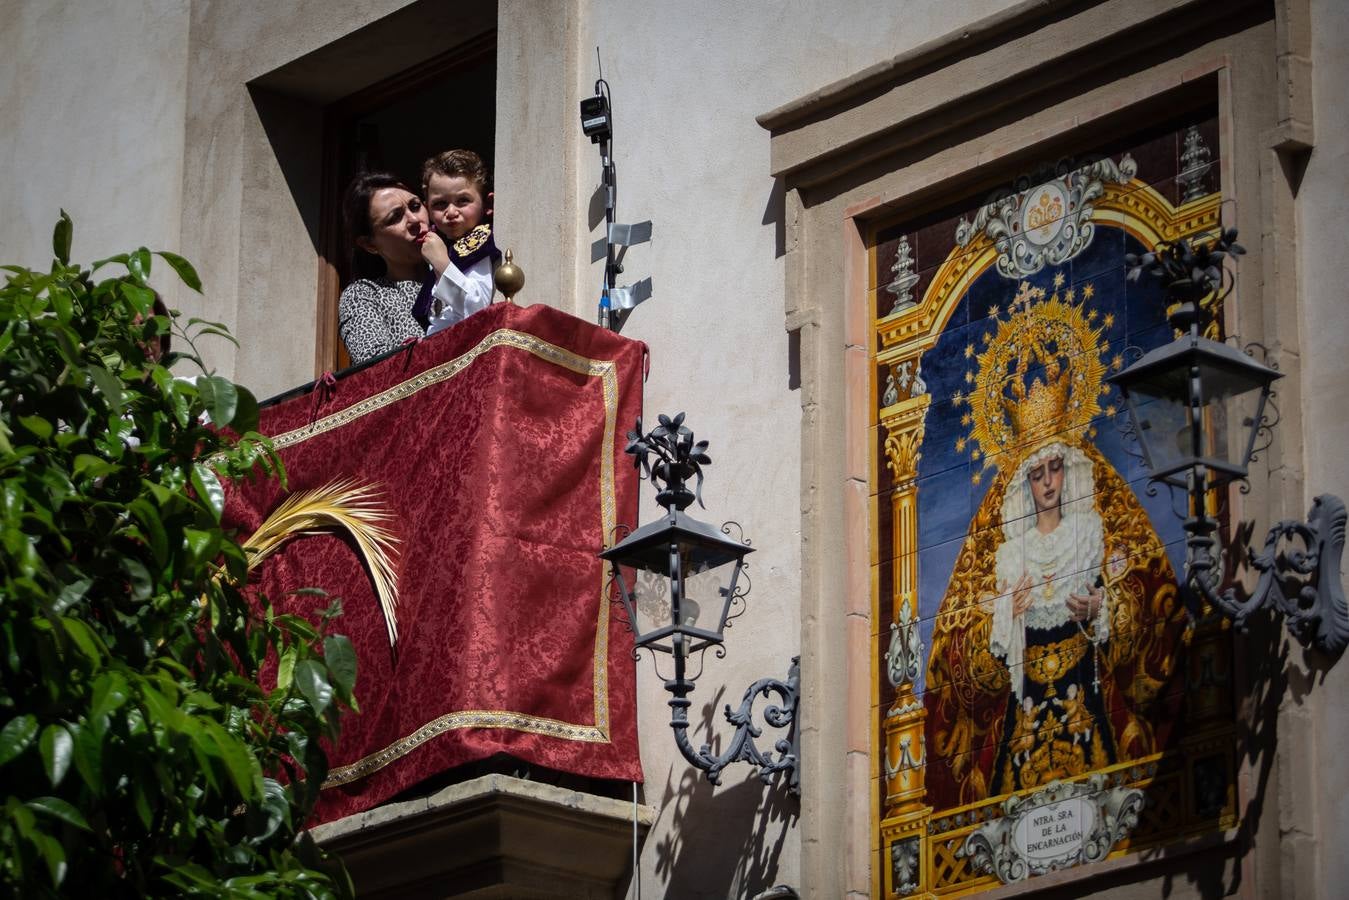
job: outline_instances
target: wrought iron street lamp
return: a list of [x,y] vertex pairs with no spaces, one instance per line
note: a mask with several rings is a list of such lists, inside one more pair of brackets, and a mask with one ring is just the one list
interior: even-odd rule
[[1349,615],[1341,581],[1341,560],[1345,535],[1346,509],[1342,499],[1328,494],[1316,497],[1306,522],[1285,519],[1269,530],[1262,551],[1247,547],[1246,556],[1259,574],[1257,585],[1249,595],[1236,584],[1219,592],[1221,548],[1215,556],[1217,522],[1208,514],[1205,497],[1211,488],[1246,478],[1258,435],[1268,424],[1264,413],[1273,383],[1282,374],[1239,350],[1204,336],[1208,310],[1216,310],[1234,285],[1223,263],[1228,256],[1244,254],[1232,228],[1208,244],[1194,246],[1185,241],[1159,244],[1156,252],[1128,258],[1131,280],[1145,273],[1162,280],[1172,304],[1168,318],[1179,336],[1107,379],[1120,388],[1152,479],[1188,491],[1190,514],[1183,523],[1188,536],[1185,585],[1244,629],[1251,614],[1270,607],[1285,615],[1287,627],[1302,643],[1337,656],[1349,643]]
[[[708,744],[695,751],[688,736],[688,697],[701,670],[702,654],[711,647],[718,658],[725,657],[724,630],[743,611],[748,587],[744,559],[752,550],[747,541],[729,536],[736,523],[726,523],[719,529],[692,517],[684,511],[696,498],[701,506],[702,466],[709,464],[706,441],[695,443],[682,413],[672,418],[660,415],[658,427],[643,435],[641,421],[629,435],[628,453],[635,455],[635,465],[658,486],[657,501],[665,510],[662,518],[641,527],[599,556],[610,562],[613,578],[637,647],[671,656],[674,676],[665,681],[676,743],[687,761],[704,772],[711,784],[719,784],[721,772],[730,764],[743,760],[758,768],[761,779],[767,784],[778,772],[787,772],[790,791],[799,794],[799,739],[795,725],[799,686],[799,658],[793,659],[786,681],[766,677],[751,684],[738,710],[725,706],[726,719],[737,729],[723,752],[715,755]],[[754,702],[776,694],[780,702],[764,707],[763,722],[788,734],[774,745],[777,754],[760,750],[754,741],[763,733],[752,721]],[[688,662],[697,654],[699,672],[690,676]],[[696,478],[694,491],[686,483]]]

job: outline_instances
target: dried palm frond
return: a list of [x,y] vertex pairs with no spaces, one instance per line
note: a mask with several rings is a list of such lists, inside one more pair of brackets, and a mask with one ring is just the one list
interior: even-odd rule
[[378,491],[374,486],[346,479],[332,482],[320,488],[293,494],[278,506],[242,545],[249,557],[248,568],[250,573],[291,538],[335,530],[345,530],[355,542],[359,553],[370,573],[384,616],[391,647],[395,646],[397,638],[397,582],[394,560],[398,538],[384,526],[392,517],[378,501]]

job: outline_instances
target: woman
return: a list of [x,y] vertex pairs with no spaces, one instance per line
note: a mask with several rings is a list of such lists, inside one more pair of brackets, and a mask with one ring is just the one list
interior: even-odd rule
[[1004,319],[1000,317],[979,357],[964,421],[992,479],[972,515],[934,617],[924,696],[929,757],[926,773],[927,799],[938,811],[1071,779],[1126,761],[1146,759],[1166,747],[1181,697],[1174,680],[1186,619],[1167,552],[1135,492],[1093,442],[1091,423],[1102,414],[1103,340],[1089,310],[1025,283]]
[[990,600],[993,612],[989,651],[1004,662],[1009,674],[1009,694],[1003,729],[1005,737],[993,770],[992,792],[996,794],[1103,767],[1115,761],[1115,750],[1106,719],[1100,681],[1099,646],[1108,639],[1110,617],[1103,614],[1102,568],[1104,539],[1101,518],[1091,504],[1092,464],[1080,450],[1056,441],[1027,456],[1014,475],[1002,506],[1004,541],[994,554],[998,595]]
[[339,302],[339,331],[354,365],[396,348],[409,339],[423,337],[424,328],[413,315],[413,308],[430,270],[423,258],[422,245],[430,233],[428,212],[418,196],[406,188],[398,178],[388,173],[365,173],[357,176],[348,188],[343,203],[344,220],[353,256],[353,272],[358,277],[343,290]]

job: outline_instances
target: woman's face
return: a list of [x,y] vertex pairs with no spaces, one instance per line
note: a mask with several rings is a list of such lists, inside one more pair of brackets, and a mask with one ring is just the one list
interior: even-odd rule
[[371,236],[357,239],[357,244],[364,250],[380,257],[392,267],[399,268],[415,265],[422,260],[420,240],[428,229],[428,215],[425,207],[415,194],[398,187],[385,187],[372,194],[370,204]]
[[1057,507],[1060,501],[1064,475],[1064,460],[1060,457],[1052,457],[1042,461],[1027,472],[1032,494],[1037,512],[1042,512]]

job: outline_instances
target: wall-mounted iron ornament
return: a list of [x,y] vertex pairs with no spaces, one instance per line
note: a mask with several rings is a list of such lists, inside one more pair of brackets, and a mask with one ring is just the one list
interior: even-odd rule
[[1205,336],[1213,319],[1235,282],[1224,261],[1244,253],[1235,229],[1221,230],[1207,243],[1162,242],[1150,253],[1126,256],[1130,281],[1146,274],[1160,280],[1172,305],[1167,318],[1179,334],[1173,342],[1148,352],[1124,370],[1106,379],[1120,388],[1152,479],[1187,491],[1190,513],[1183,524],[1188,536],[1184,583],[1193,612],[1201,597],[1244,630],[1251,615],[1267,607],[1284,615],[1288,629],[1302,644],[1338,657],[1349,643],[1349,613],[1342,584],[1341,566],[1346,524],[1346,506],[1340,498],[1327,494],[1316,497],[1306,522],[1283,520],[1269,530],[1262,551],[1246,546],[1243,556],[1260,575],[1254,590],[1248,593],[1238,583],[1221,590],[1223,549],[1215,551],[1217,523],[1206,507],[1208,491],[1234,480],[1246,480],[1258,435],[1270,427],[1265,412],[1272,385],[1282,374],[1234,347]]
[[[672,418],[661,414],[658,426],[645,434],[640,419],[628,437],[627,453],[634,455],[634,464],[658,489],[656,500],[665,510],[663,517],[630,533],[620,542],[599,555],[610,563],[612,576],[638,648],[671,655],[674,675],[665,681],[676,743],[685,759],[718,785],[724,768],[741,760],[758,768],[760,778],[767,784],[780,772],[786,772],[790,791],[799,795],[799,737],[796,725],[799,691],[799,657],[793,658],[786,680],[763,677],[749,686],[737,711],[725,705],[725,719],[736,728],[723,753],[714,753],[708,743],[695,750],[688,736],[688,697],[701,670],[702,654],[710,647],[718,658],[725,658],[724,629],[743,611],[748,588],[744,559],[753,549],[746,540],[730,537],[736,523],[726,523],[720,529],[691,517],[684,510],[696,499],[701,503],[702,467],[710,463],[707,441],[696,442],[681,413]],[[767,726],[787,732],[767,753],[755,744],[763,730],[752,721],[755,701],[776,695],[779,700],[764,707],[762,717]],[[696,654],[700,662],[698,674],[689,675],[687,663]],[[696,478],[693,491],[686,483]]]

